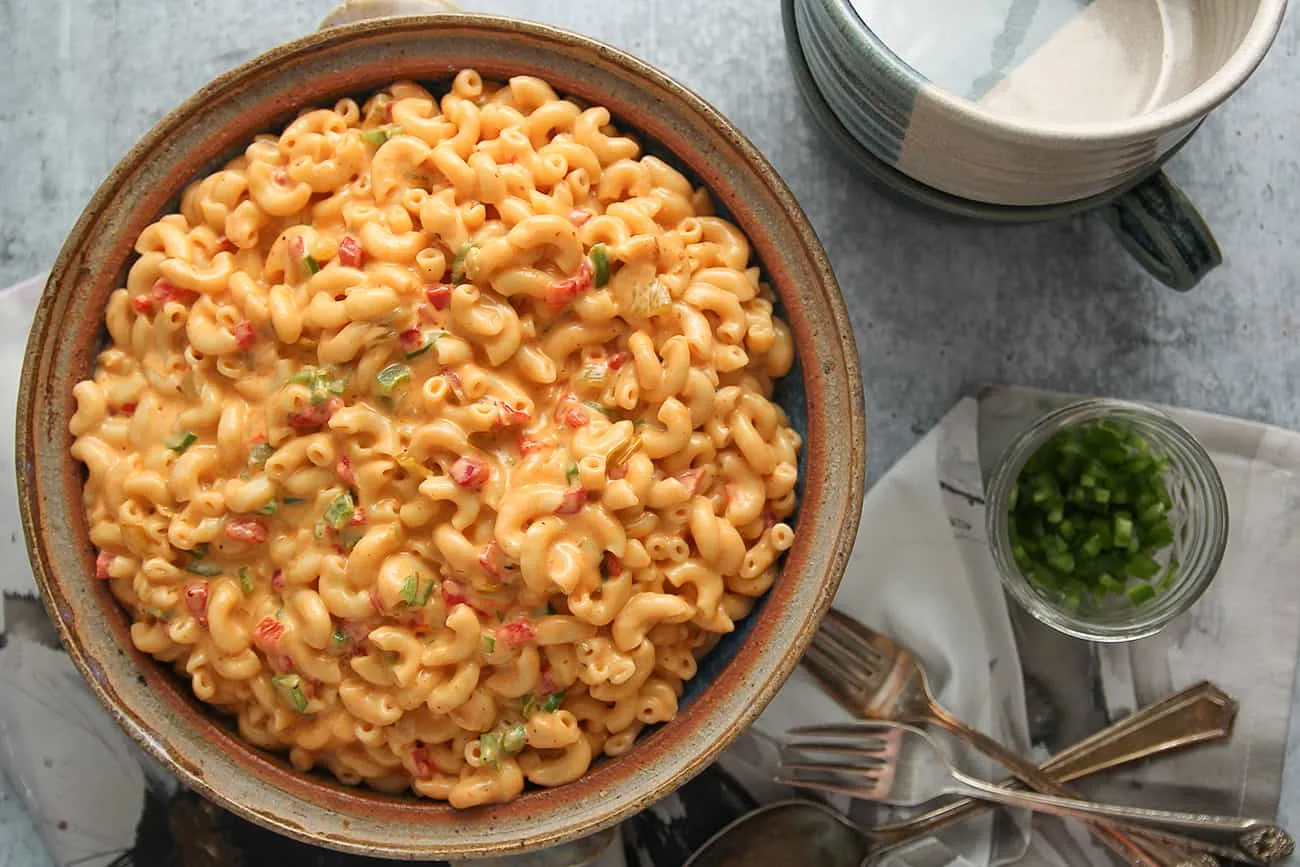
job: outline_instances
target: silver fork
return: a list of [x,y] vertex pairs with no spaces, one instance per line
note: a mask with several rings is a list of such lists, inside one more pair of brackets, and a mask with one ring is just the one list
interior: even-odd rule
[[[920,729],[895,722],[865,722],[850,726],[809,726],[791,730],[789,736],[800,739],[786,744],[780,766],[784,774],[777,781],[806,789],[834,792],[897,806],[915,807],[943,795],[959,795],[1077,819],[1114,821],[1145,828],[1154,833],[1192,834],[1216,855],[1266,864],[1291,854],[1295,843],[1285,830],[1266,820],[1169,811],[1102,803],[1006,789],[960,772],[940,744]],[[817,754],[833,757],[827,760],[808,758]],[[856,730],[852,736],[845,736],[846,727]]]
[[[906,647],[832,607],[823,620],[801,662],[820,681],[829,694],[853,714],[864,718],[940,726],[1002,764],[1026,785],[1038,791],[1072,799],[1076,794],[1030,762],[951,714],[934,701],[925,673],[915,655]],[[1133,867],[1206,867],[1216,862],[1206,854],[1190,855],[1178,849],[1198,849],[1191,840],[1176,845],[1132,836],[1116,828],[1098,824],[1089,825],[1100,841]]]

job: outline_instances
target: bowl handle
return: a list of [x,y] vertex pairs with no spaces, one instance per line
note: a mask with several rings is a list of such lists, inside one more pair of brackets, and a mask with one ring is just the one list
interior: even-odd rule
[[1191,290],[1209,272],[1222,262],[1222,253],[1205,221],[1185,194],[1162,171],[1158,171],[1101,210],[1102,215],[1126,250],[1152,275],[1166,285],[1178,291]]

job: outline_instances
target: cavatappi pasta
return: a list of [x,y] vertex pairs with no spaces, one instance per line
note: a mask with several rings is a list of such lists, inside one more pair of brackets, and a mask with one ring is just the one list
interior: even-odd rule
[[414,792],[461,807],[516,798],[527,783],[550,787],[577,779],[597,756],[627,752],[643,727],[670,720],[699,659],[774,582],[779,554],[791,545],[799,437],[769,395],[793,361],[792,341],[739,229],[713,214],[707,193],[611,127],[609,111],[559,98],[543,80],[523,76],[495,86],[464,69],[441,100],[412,82],[301,114],[281,135],[260,135],[239,158],[185,189],[179,208],[142,232],[125,286],[113,292],[105,314],[110,338],[91,379],[76,385],[72,454],[88,468],[85,496],[97,573],[133,615],[132,641],[188,678],[197,697],[235,716],[240,734],[258,747],[286,750],[295,768],[325,767],[344,782]]

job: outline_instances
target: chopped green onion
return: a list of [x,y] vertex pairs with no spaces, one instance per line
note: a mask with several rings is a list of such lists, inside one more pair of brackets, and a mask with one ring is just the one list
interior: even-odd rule
[[312,366],[305,366],[289,377],[290,383],[312,386],[319,377],[323,372]]
[[382,369],[376,376],[376,384],[381,394],[392,394],[396,388],[408,382],[411,377],[411,371],[409,366],[399,363],[393,363]]
[[308,499],[301,497],[292,496],[283,498],[284,505],[300,505],[306,503]]
[[337,649],[343,648],[347,642],[347,634],[340,628],[336,627],[333,631],[331,638],[333,646]]
[[252,593],[254,589],[254,583],[249,570],[247,567],[241,567],[238,572],[239,581],[242,592],[246,594]]
[[266,443],[259,443],[252,446],[250,450],[248,464],[255,467],[264,465],[275,452],[275,449]]
[[262,516],[275,516],[278,512],[279,506],[276,500],[271,500],[266,504],[253,512],[256,514]]
[[336,530],[341,530],[351,520],[355,513],[355,504],[349,491],[338,495],[329,505],[326,509],[323,516],[325,523]]
[[362,131],[362,137],[365,142],[373,147],[379,147],[388,141],[391,135],[395,135],[400,133],[400,128],[393,128],[398,131],[392,131],[387,127],[381,127]]
[[594,286],[599,289],[607,284],[610,276],[610,263],[606,247],[603,243],[597,243],[591,248],[590,256],[594,273]]
[[417,358],[423,355],[432,349],[435,341],[426,335],[424,342],[419,348],[409,351],[405,353],[405,358],[409,360]]
[[494,652],[496,648],[496,642],[495,637],[489,634],[483,634],[483,640],[484,652],[490,654]]
[[179,454],[187,450],[198,438],[194,432],[189,431],[185,431],[166,440],[165,444],[167,448]]
[[548,695],[542,703],[541,707],[544,712],[552,713],[559,709],[563,701],[564,695],[563,691],[558,691]]
[[606,407],[594,401],[589,400],[585,400],[581,402],[589,408],[594,410],[611,419],[617,419],[618,415],[616,411]]
[[214,577],[223,574],[223,568],[218,564],[210,561],[198,560],[194,560],[185,566],[185,571],[198,575],[206,577]]
[[580,477],[580,472],[577,464],[573,462],[569,462],[566,467],[565,473],[566,481],[569,485],[573,485]]
[[281,674],[272,677],[272,684],[283,699],[287,702],[299,713],[305,712],[309,703],[301,685],[301,678],[295,674]]
[[416,607],[424,607],[430,599],[433,593],[437,589],[438,583],[436,580],[431,580],[422,587],[416,602]]
[[364,535],[364,530],[360,527],[349,524],[339,531],[340,542],[346,550],[350,550],[356,546]]
[[324,538],[326,530],[326,525],[324,521],[317,521],[314,527],[314,538],[319,541]]
[[419,594],[419,580],[417,574],[413,573],[404,578],[398,594],[400,600],[408,606],[413,606]]
[[452,280],[457,283],[463,282],[467,274],[468,265],[467,260],[471,252],[477,249],[478,245],[473,243],[463,246],[454,259],[451,274]]
[[526,727],[522,724],[516,724],[506,731],[502,737],[501,746],[504,753],[511,756],[519,754],[526,745],[526,738],[527,732]]
[[302,263],[304,267],[309,273],[313,275],[319,272],[321,267],[313,255],[309,254],[305,254],[302,260]]
[[480,735],[480,756],[484,764],[489,764],[495,766],[499,764],[501,753],[501,740],[496,734],[488,732]]

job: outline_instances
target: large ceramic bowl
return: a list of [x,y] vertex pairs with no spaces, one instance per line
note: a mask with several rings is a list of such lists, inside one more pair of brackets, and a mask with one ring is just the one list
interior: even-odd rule
[[[836,590],[857,528],[864,482],[865,436],[857,355],[841,296],[823,250],[787,188],[754,147],[711,107],[645,63],[589,39],[543,26],[484,16],[443,15],[366,22],[326,31],[278,48],[213,81],[156,126],[124,159],[96,193],[59,254],[35,318],[19,397],[17,461],[25,535],[47,607],[72,658],[106,707],[130,735],[195,789],[243,817],[305,841],[352,852],[403,858],[458,857],[517,851],[576,839],[643,808],[701,770],[759,713],[789,675]],[[83,515],[82,472],[69,455],[73,384],[88,375],[105,337],[101,322],[109,294],[123,279],[137,234],[160,214],[174,208],[181,187],[238,151],[258,132],[283,127],[296,108],[373,90],[397,78],[415,78],[436,87],[466,65],[496,79],[521,73],[542,76],[563,93],[607,105],[620,124],[637,132],[712,190],[717,201],[748,235],[767,277],[778,291],[801,361],[776,395],[805,438],[796,541],[768,598],[705,661],[684,697],[678,718],[648,734],[625,758],[600,762],[578,782],[554,789],[528,792],[514,803],[459,812],[434,802],[346,787],[324,777],[297,773],[280,757],[251,747],[165,667],[133,649],[127,617],[102,582],[92,581],[94,556]]]

